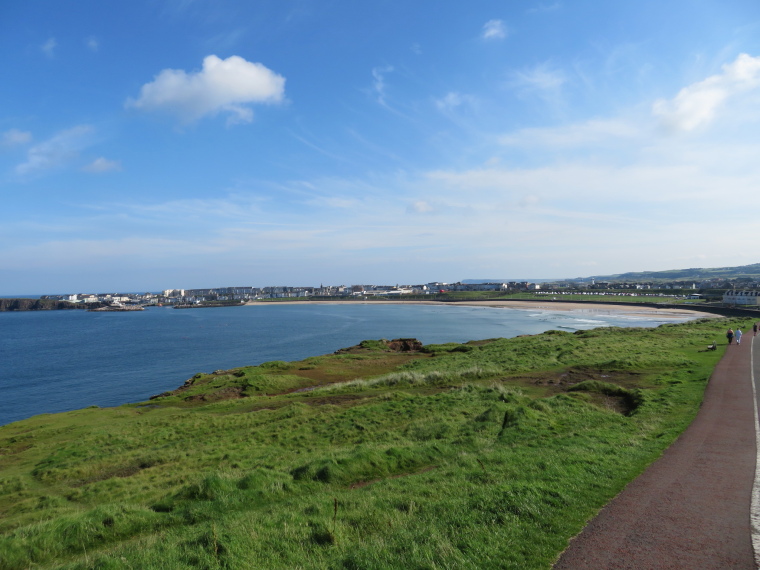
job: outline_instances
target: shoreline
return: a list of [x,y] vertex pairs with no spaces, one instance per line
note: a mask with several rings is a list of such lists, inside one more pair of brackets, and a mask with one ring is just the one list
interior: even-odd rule
[[696,318],[719,318],[720,315],[691,309],[659,308],[632,303],[628,305],[617,304],[552,301],[504,300],[482,301],[434,301],[414,300],[404,301],[396,300],[364,301],[276,301],[272,302],[248,301],[244,306],[260,306],[285,304],[289,305],[350,304],[373,305],[379,304],[394,305],[408,305],[466,306],[524,310],[553,311],[574,311],[600,314],[611,314],[622,313],[634,316],[641,316],[650,317],[654,315],[665,317],[677,318],[685,316],[692,316]]

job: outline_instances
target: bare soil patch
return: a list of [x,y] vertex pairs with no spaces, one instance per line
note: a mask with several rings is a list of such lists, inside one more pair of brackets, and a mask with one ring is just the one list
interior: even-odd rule
[[544,389],[546,396],[550,396],[561,393],[566,393],[580,397],[598,406],[626,415],[632,411],[631,400],[623,396],[614,396],[592,391],[576,392],[569,391],[572,387],[587,381],[596,381],[619,386],[628,390],[640,388],[641,374],[634,372],[625,372],[596,369],[572,369],[550,372],[525,373],[509,378],[509,382],[516,382],[523,385],[536,387]]
[[239,386],[230,386],[211,392],[186,397],[184,401],[193,402],[214,402],[224,400],[244,398],[243,388]]

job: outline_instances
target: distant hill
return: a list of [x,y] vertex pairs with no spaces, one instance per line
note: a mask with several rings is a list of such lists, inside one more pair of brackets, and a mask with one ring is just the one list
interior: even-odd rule
[[699,281],[717,278],[735,279],[739,278],[760,279],[760,263],[742,266],[711,268],[694,268],[657,271],[631,272],[621,274],[602,276],[593,276],[595,280],[616,281],[651,281],[692,280]]
[[492,278],[490,279],[467,279],[461,280],[461,283],[466,284],[500,283],[517,282],[541,283],[546,282],[552,282],[562,280],[560,279],[542,279],[520,278],[508,278],[510,279],[502,278]]
[[756,280],[760,279],[760,262],[744,266],[709,268],[694,268],[657,271],[629,272],[621,274],[607,275],[597,275],[567,279],[562,278],[552,279],[465,279],[460,282],[469,284],[515,282],[531,282],[536,283],[560,281],[585,281],[593,279],[600,281],[625,281],[630,282],[653,281],[674,281],[689,280],[702,281],[707,279],[722,278],[730,279],[745,278]]

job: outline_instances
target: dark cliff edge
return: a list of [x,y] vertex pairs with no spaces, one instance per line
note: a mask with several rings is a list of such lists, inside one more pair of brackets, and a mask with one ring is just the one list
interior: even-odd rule
[[62,301],[46,299],[15,298],[17,299],[0,299],[0,312],[9,311],[21,311],[54,310],[85,309],[92,309],[103,305],[100,303],[79,304],[66,301]]

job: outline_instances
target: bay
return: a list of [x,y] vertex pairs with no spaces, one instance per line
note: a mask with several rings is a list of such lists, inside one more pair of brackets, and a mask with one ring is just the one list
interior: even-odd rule
[[141,312],[118,313],[74,311],[0,312],[0,425],[43,413],[63,412],[93,405],[104,407],[147,400],[151,395],[176,388],[195,373],[259,364],[271,360],[296,360],[328,353],[369,339],[413,337],[427,344],[535,334],[551,329],[578,330],[606,326],[650,326],[686,320],[691,317],[656,314],[644,316],[604,309],[562,311],[439,305],[347,304],[272,304],[250,306],[177,310],[166,307],[154,307]]

